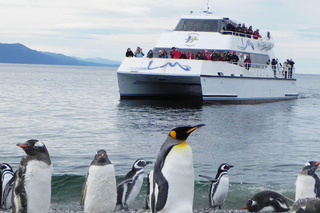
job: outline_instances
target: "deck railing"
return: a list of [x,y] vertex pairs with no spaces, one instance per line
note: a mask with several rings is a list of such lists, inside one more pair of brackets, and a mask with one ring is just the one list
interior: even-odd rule
[[254,76],[259,77],[279,78],[286,78],[290,79],[294,78],[295,72],[295,68],[290,67],[280,66],[279,65],[274,67],[266,64],[264,64],[250,63],[250,64],[242,62],[236,64],[245,68],[254,73]]

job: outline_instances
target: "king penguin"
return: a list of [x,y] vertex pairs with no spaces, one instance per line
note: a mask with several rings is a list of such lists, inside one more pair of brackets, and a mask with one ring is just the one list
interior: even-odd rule
[[12,191],[14,180],[14,175],[12,167],[8,164],[6,163],[2,163],[1,165],[0,163],[1,177],[1,183],[0,187],[1,187],[0,193],[1,191],[0,198],[1,204],[0,208],[5,209],[10,209],[12,206]]
[[144,167],[152,163],[151,161],[147,161],[143,159],[139,159],[134,162],[134,163],[131,170],[126,175],[124,179],[117,187],[117,201],[116,210],[119,210],[124,209],[128,210],[131,205],[132,204],[139,193],[141,189],[143,181],[144,175]]
[[21,161],[18,169],[15,175],[14,182],[12,206],[12,213],[28,212],[48,213],[50,207],[51,191],[51,180],[53,171],[49,154],[46,147],[44,143],[34,139],[31,139],[23,143],[19,143],[16,145],[24,150],[27,155],[23,157]]
[[288,203],[288,199],[282,195],[276,192],[268,190],[266,190],[256,194],[250,199],[246,202],[246,205],[241,209],[246,209],[250,212],[286,212],[290,210]]
[[180,127],[171,130],[166,140],[163,144],[160,150],[156,161],[154,165],[154,169],[149,173],[150,187],[150,196],[149,201],[150,212],[155,213],[155,212],[166,213],[193,213],[194,183],[194,171],[192,153],[191,147],[186,142],[186,140],[193,131],[205,125],[203,124],[199,124],[201,125]]
[[225,201],[229,190],[229,182],[228,171],[229,169],[234,167],[235,166],[231,165],[224,163],[219,166],[215,179],[212,178],[207,176],[202,175],[198,175],[211,181],[212,183],[210,188],[209,197],[209,207],[214,208],[219,207],[220,210],[222,208],[221,207]]
[[315,172],[320,162],[312,161],[308,161],[305,165],[302,170],[298,175],[296,182],[296,188],[295,201],[302,198],[313,197],[320,197],[320,181],[318,177]]
[[81,205],[84,206],[84,212],[89,213],[113,213],[115,209],[117,196],[116,186],[115,169],[112,163],[108,158],[106,151],[101,149],[97,151],[92,162],[91,162],[84,185],[82,195],[81,201]]

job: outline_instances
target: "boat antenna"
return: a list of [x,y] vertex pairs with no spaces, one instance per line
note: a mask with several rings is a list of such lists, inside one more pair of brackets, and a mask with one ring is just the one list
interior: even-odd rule
[[211,14],[213,13],[209,11],[210,7],[209,9],[209,0],[206,0],[206,9],[202,12],[207,14]]

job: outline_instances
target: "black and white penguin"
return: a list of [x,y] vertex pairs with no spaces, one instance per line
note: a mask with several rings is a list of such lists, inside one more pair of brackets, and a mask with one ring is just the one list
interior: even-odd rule
[[211,181],[212,183],[210,188],[209,197],[209,207],[214,208],[219,207],[220,210],[222,208],[221,207],[225,201],[228,194],[229,188],[229,182],[228,171],[229,169],[234,167],[235,166],[231,165],[224,163],[219,166],[215,179],[207,176],[202,175],[198,175]]
[[320,198],[303,198],[296,201],[291,208],[291,213],[319,213],[320,211]]
[[14,182],[12,206],[12,213],[24,212],[28,212],[47,213],[50,207],[51,191],[51,180],[53,171],[49,154],[46,147],[44,143],[34,139],[31,139],[23,143],[16,144],[23,149],[27,155],[23,157],[21,161],[18,169],[15,175]]
[[266,190],[256,194],[250,199],[248,200],[246,204],[242,209],[246,209],[250,212],[270,212],[268,211],[275,212],[286,212],[290,210],[287,198],[280,194],[276,192],[268,190]]
[[14,180],[14,175],[12,167],[8,164],[6,163],[2,163],[1,165],[0,163],[1,178],[0,193],[1,191],[0,198],[0,202],[1,200],[0,207],[2,209],[10,209],[12,205],[12,192]]
[[296,201],[303,198],[312,197],[320,197],[320,181],[318,177],[315,172],[320,162],[312,161],[308,161],[305,165],[302,170],[298,175],[296,182],[296,190],[295,199]]
[[83,189],[81,201],[81,205],[84,206],[84,212],[88,213],[95,212],[113,213],[115,209],[117,196],[116,186],[115,169],[111,162],[108,158],[106,151],[101,149],[96,152],[94,159],[91,163],[89,169]]
[[150,211],[154,213],[156,212],[167,213],[193,213],[194,183],[194,170],[192,152],[191,147],[186,142],[186,140],[193,131],[205,125],[200,123],[200,125],[192,126],[179,127],[172,130],[161,148],[154,166],[154,170],[149,173],[150,187],[150,196],[149,201]]
[[132,204],[139,193],[141,189],[143,181],[144,175],[144,167],[152,163],[151,161],[147,161],[143,159],[139,159],[134,162],[134,163],[131,170],[126,175],[124,179],[117,187],[117,199],[116,210],[119,210],[124,209],[128,210],[131,205]]

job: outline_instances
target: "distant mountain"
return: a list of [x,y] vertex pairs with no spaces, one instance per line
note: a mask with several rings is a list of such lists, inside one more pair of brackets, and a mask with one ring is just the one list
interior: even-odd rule
[[92,63],[103,64],[107,64],[119,66],[122,63],[118,61],[108,60],[110,59],[98,58],[99,57],[95,58],[88,58],[84,59],[76,57],[73,57],[79,60]]
[[106,59],[96,58],[98,59],[83,59],[72,57],[66,56],[62,54],[51,53],[49,52],[44,52],[33,50],[19,43],[15,44],[8,44],[0,43],[0,63],[14,63],[33,64],[37,64],[60,65],[65,65],[88,66],[119,66],[121,62],[113,61]]

